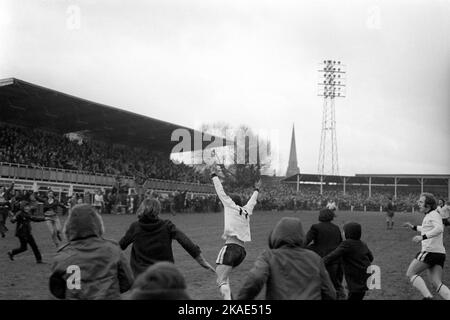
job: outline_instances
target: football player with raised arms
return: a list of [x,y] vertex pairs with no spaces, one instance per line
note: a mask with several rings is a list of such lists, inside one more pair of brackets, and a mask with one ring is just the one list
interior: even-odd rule
[[244,206],[240,196],[236,195],[228,196],[225,192],[217,174],[217,169],[213,167],[212,179],[216,192],[224,207],[224,231],[222,237],[226,242],[219,252],[216,262],[217,285],[224,300],[232,300],[229,277],[232,270],[241,264],[246,255],[244,243],[251,241],[250,224],[250,218],[253,213],[253,210],[257,202],[261,180],[257,181],[254,186],[254,191],[248,202]]

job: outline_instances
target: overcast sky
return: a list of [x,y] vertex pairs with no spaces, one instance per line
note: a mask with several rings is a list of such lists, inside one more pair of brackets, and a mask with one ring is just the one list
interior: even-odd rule
[[7,0],[0,2],[0,78],[13,77],[84,98],[177,124],[198,128],[201,124],[221,121],[233,124],[247,124],[255,130],[276,130],[279,135],[280,162],[277,166],[278,173],[284,174],[287,166],[292,125],[295,124],[297,149],[300,170],[305,173],[316,173],[321,130],[322,100],[317,95],[318,64],[323,58],[341,60],[347,67],[347,98],[336,100],[336,122],[340,173],[401,173],[450,174],[450,1],[425,0],[419,1],[324,1],[202,0],[119,1]]

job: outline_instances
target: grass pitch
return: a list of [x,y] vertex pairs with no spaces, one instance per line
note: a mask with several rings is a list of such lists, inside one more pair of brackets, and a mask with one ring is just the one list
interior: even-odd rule
[[[394,230],[386,230],[384,214],[379,212],[338,212],[334,223],[341,226],[346,222],[354,221],[362,224],[363,230],[362,240],[366,242],[375,257],[373,264],[381,268],[381,288],[368,291],[365,299],[376,300],[414,300],[421,299],[420,295],[410,284],[405,275],[408,265],[420,249],[420,245],[412,243],[411,238],[417,233],[401,227],[402,222],[410,221],[414,224],[420,224],[423,217],[420,213],[396,213]],[[9,231],[5,239],[0,237],[0,298],[9,300],[26,299],[50,299],[48,280],[52,259],[56,251],[45,223],[32,223],[33,232],[46,264],[36,265],[31,249],[15,257],[15,261],[10,261],[6,253],[20,244],[14,235],[15,225],[8,223]],[[280,218],[287,216],[300,218],[306,234],[312,224],[317,223],[318,211],[284,211],[282,212],[255,212],[252,217],[251,224],[252,241],[246,245],[247,256],[243,263],[234,270],[231,276],[231,287],[233,292],[237,293],[258,254],[267,248],[267,238],[273,227]],[[164,219],[170,219],[200,247],[206,259],[214,265],[218,253],[223,244],[221,237],[223,229],[223,213],[209,213],[207,214],[178,214],[174,216],[167,214],[160,215]],[[175,240],[173,246],[175,263],[185,277],[188,287],[188,292],[194,300],[215,300],[221,298],[215,283],[215,275],[201,268],[184,250]],[[118,241],[125,233],[128,227],[137,217],[130,215],[103,215],[107,237]],[[450,262],[446,260],[443,281],[450,286]],[[444,245],[450,251],[450,227],[444,231]],[[425,275],[429,289],[435,292]],[[264,288],[258,298],[264,298]],[[130,247],[125,252],[129,258]],[[435,299],[441,299],[436,295]]]

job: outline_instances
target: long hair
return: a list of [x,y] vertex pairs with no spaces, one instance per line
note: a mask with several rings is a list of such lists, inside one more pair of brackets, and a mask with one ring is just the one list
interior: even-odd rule
[[139,207],[136,212],[136,213],[139,219],[145,216],[150,217],[156,217],[160,214],[161,210],[161,205],[159,201],[160,200],[149,198],[145,198],[141,203]]
[[430,208],[430,210],[436,210],[437,208],[437,204],[436,199],[433,194],[429,193],[422,193],[421,196],[425,197],[425,201],[424,204],[425,208]]
[[237,194],[232,194],[230,197],[236,205],[240,206],[241,208],[243,205],[243,204],[241,196]]

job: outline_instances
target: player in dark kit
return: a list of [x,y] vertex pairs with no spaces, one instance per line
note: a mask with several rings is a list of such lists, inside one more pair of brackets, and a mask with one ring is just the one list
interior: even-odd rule
[[395,205],[392,199],[392,197],[388,197],[388,202],[385,207],[386,215],[386,220],[387,230],[389,230],[393,229],[394,222],[393,220],[395,209]]

